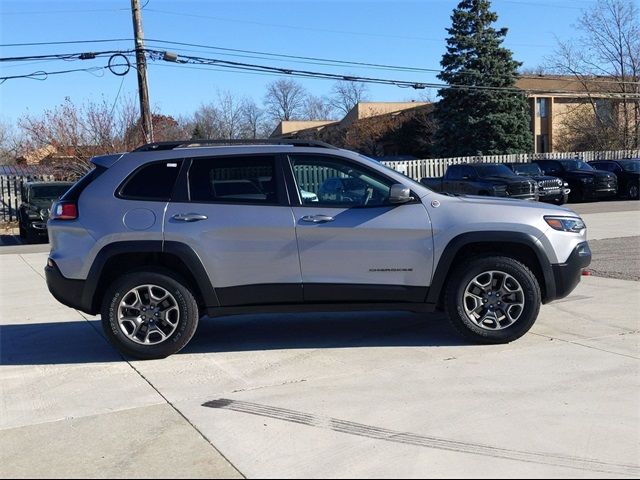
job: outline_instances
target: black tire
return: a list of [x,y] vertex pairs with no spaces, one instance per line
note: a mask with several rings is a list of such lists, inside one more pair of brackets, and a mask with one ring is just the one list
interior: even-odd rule
[[19,236],[21,240],[26,241],[27,239],[27,232],[22,222],[20,222],[19,225]]
[[[199,320],[199,311],[197,303],[191,291],[182,283],[162,273],[138,271],[124,275],[116,280],[109,288],[104,296],[102,308],[102,323],[104,331],[109,341],[122,353],[143,360],[164,358],[178,352],[187,345],[195,333]],[[125,295],[133,289],[142,285],[154,285],[163,288],[174,297],[179,313],[179,318],[176,329],[163,342],[153,345],[142,345],[130,339],[121,329],[117,317],[120,303]]]
[[[494,344],[508,343],[517,339],[530,330],[537,318],[541,303],[541,293],[539,284],[535,276],[528,267],[513,258],[496,255],[487,255],[479,257],[475,257],[459,264],[451,274],[446,287],[444,302],[448,318],[455,329],[467,339],[475,343]],[[469,318],[465,312],[464,305],[464,294],[467,286],[476,276],[488,271],[496,271],[503,272],[513,277],[522,287],[524,302],[521,314],[514,323],[501,330],[491,330],[483,328]]]
[[560,206],[560,205],[564,205],[568,199],[563,195],[564,196],[554,199],[553,202],[554,204]]
[[640,197],[640,188],[637,184],[631,183],[630,184],[627,190],[627,194],[628,198],[634,200],[638,200]]

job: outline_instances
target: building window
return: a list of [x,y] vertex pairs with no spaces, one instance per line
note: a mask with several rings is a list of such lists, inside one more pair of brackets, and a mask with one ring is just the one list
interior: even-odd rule
[[537,98],[536,101],[536,116],[540,118],[547,118],[548,114],[548,99],[546,98]]
[[549,152],[549,139],[548,134],[539,134],[536,138],[536,153],[545,153]]

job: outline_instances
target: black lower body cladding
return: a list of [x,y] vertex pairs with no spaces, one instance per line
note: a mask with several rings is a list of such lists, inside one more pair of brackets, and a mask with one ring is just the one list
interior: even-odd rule
[[556,289],[555,295],[555,299],[560,299],[566,297],[575,289],[579,282],[583,271],[591,262],[591,252],[587,242],[583,242],[578,245],[569,257],[565,263],[552,265]]

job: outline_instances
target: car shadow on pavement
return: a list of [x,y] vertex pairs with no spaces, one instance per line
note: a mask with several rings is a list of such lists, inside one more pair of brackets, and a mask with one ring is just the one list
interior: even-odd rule
[[350,312],[346,313],[268,314],[235,316],[203,319],[195,336],[183,353],[232,352],[289,349],[332,348],[341,348],[419,346],[428,347],[462,345],[468,344],[457,335],[442,314],[420,315],[407,312]]
[[[356,313],[306,314],[272,314],[203,318],[193,339],[181,354],[198,354],[289,349],[388,347],[430,347],[464,345],[469,345],[458,336],[440,314],[425,316],[403,312],[379,312],[369,313],[360,312]],[[124,359],[103,337],[99,321],[56,322],[10,325],[0,325],[0,365],[46,365],[120,362]]]

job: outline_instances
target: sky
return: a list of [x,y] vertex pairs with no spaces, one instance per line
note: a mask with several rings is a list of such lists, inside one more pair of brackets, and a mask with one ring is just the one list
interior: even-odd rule
[[[384,0],[326,1],[243,1],[141,0],[145,38],[271,53],[437,69],[445,49],[446,29],[458,0],[391,1]],[[96,0],[74,1],[0,0],[0,57],[7,57],[109,50],[133,49],[133,40],[97,44],[9,47],[5,44],[105,39],[131,39],[133,35],[130,0]],[[201,105],[215,100],[218,92],[227,91],[261,101],[268,83],[277,80],[278,76],[225,70],[220,68],[203,70],[151,60],[148,70],[149,95],[154,109],[173,116],[188,115]],[[534,68],[544,63],[545,57],[552,54],[558,39],[567,40],[579,35],[575,25],[584,8],[594,4],[589,0],[493,0],[492,7],[500,16],[496,26],[510,29],[505,42],[525,68]],[[49,77],[45,80],[10,79],[0,85],[0,120],[11,124],[26,113],[36,115],[61,103],[67,96],[79,104],[86,100],[113,102],[118,98],[137,93],[137,79],[133,68],[126,76],[118,77],[106,70],[91,73],[79,72]],[[402,72],[365,68],[313,65],[284,60],[231,56],[229,52],[194,47],[160,46],[149,41],[147,45],[184,54],[310,70],[420,82],[434,82],[436,74],[427,72]],[[0,76],[27,74],[37,71],[53,71],[106,65],[105,58],[81,61],[0,62]],[[393,86],[371,85],[368,96],[374,101],[403,101],[437,95],[434,91],[419,91]],[[319,79],[299,79],[313,95],[329,94],[333,82]]]

